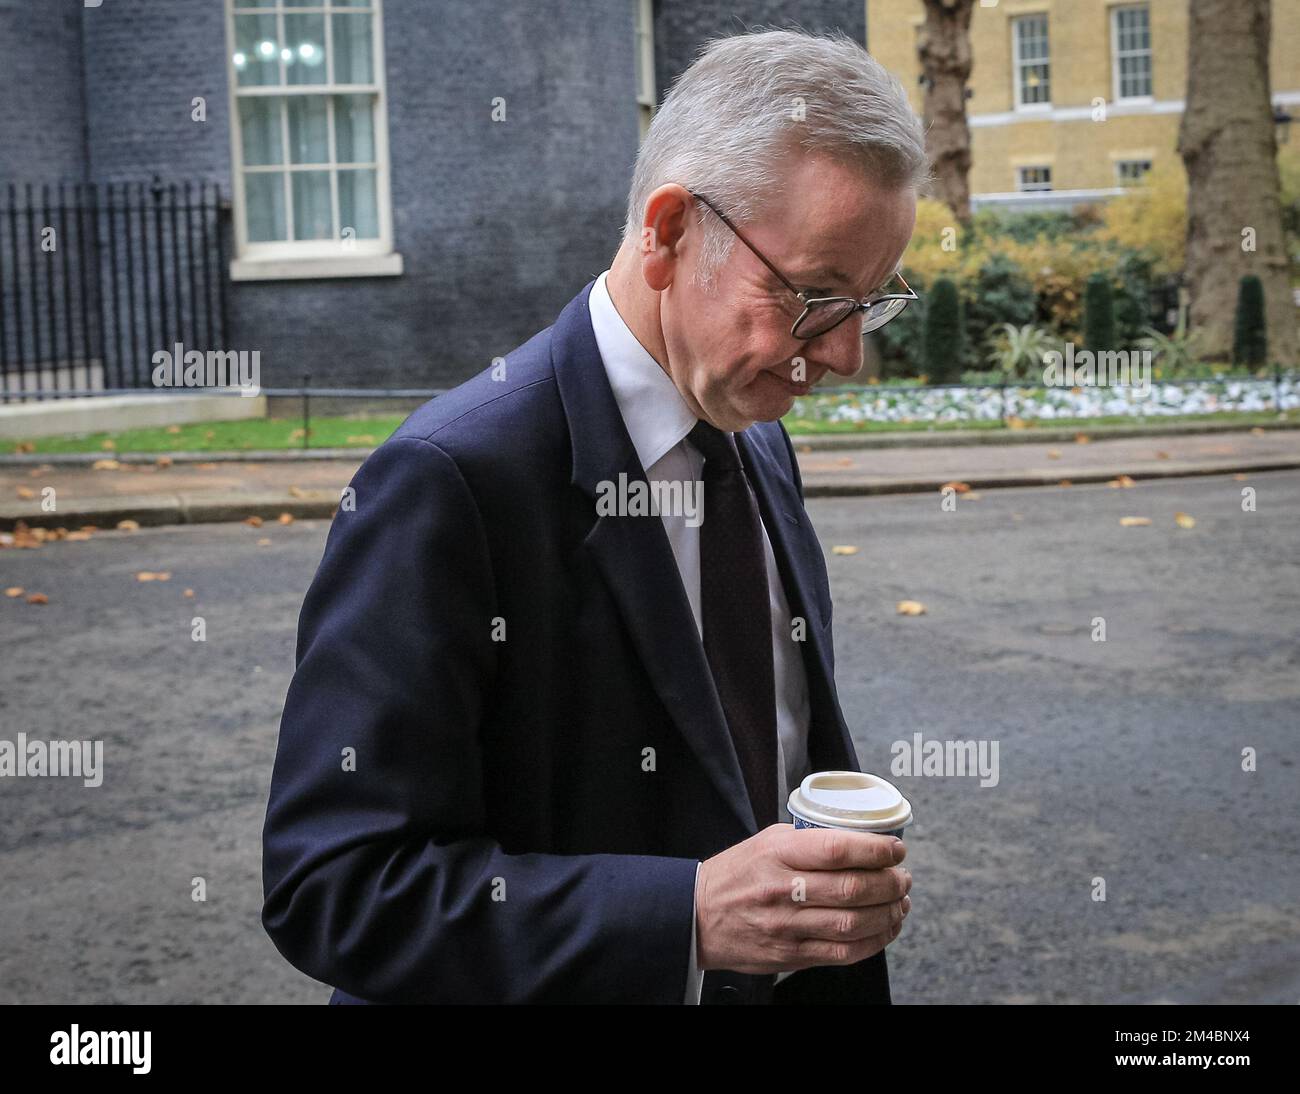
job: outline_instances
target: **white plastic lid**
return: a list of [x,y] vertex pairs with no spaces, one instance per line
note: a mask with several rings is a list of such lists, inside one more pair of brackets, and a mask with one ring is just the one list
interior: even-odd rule
[[877,776],[864,772],[842,771],[828,771],[809,774],[790,795],[788,807],[791,814],[820,825],[869,831],[887,831],[903,827],[912,821],[910,804],[892,784]]

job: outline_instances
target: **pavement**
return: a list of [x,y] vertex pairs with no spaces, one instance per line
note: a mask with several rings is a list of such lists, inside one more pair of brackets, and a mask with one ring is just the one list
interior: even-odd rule
[[[1135,480],[1300,469],[1300,429],[1259,427],[1233,432],[1173,432],[1105,439],[1071,432],[1047,439],[1015,437],[1015,443],[938,443],[933,435],[906,446],[893,436],[886,445],[859,437],[860,447],[848,448],[842,439],[793,437],[807,498],[936,492],[949,483],[964,483],[972,489],[1106,482],[1124,475]],[[108,451],[88,465],[88,457],[7,456],[0,466],[0,530],[13,529],[19,520],[31,527],[110,527],[128,518],[143,526],[278,518],[284,512],[297,519],[328,518],[369,449],[344,452],[260,453],[253,459],[226,454],[116,455]],[[53,487],[54,509],[43,507],[46,487]]]

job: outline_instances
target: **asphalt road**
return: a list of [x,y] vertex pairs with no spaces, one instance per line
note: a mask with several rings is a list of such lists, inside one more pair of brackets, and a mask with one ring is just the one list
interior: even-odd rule
[[[908,840],[913,910],[889,953],[895,1002],[1300,1002],[1300,472],[1141,483],[1137,486],[990,490],[945,512],[937,494],[813,500],[808,506],[829,558],[841,698],[864,768],[889,774],[894,741],[996,741],[998,784],[968,774],[897,776],[918,817]],[[286,965],[260,928],[260,836],[279,715],[292,668],[298,608],[324,545],[325,521],[280,526],[206,525],[96,534],[91,540],[0,552],[0,584],[48,594],[46,606],[0,598],[0,738],[103,739],[105,780],[97,789],[67,778],[0,779],[0,1002],[325,1002],[329,990]],[[896,615],[901,599],[922,601],[926,615]],[[207,642],[191,641],[193,616],[206,619]],[[170,581],[137,582],[139,570],[171,572]],[[1241,490],[1255,488],[1257,511],[1242,512]],[[1149,527],[1121,527],[1121,516],[1149,516]],[[1255,749],[1257,770],[1242,771],[1244,748]],[[1094,618],[1105,618],[1106,642],[1093,641]],[[1174,524],[1176,511],[1196,518],[1190,530]],[[206,885],[206,901],[192,899],[196,877]]]

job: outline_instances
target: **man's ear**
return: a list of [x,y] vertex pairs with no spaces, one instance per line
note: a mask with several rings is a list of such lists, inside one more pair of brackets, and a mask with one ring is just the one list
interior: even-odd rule
[[648,286],[656,291],[662,291],[671,284],[680,271],[682,262],[681,246],[693,205],[689,192],[678,184],[664,184],[651,194],[646,205],[639,248],[643,276]]

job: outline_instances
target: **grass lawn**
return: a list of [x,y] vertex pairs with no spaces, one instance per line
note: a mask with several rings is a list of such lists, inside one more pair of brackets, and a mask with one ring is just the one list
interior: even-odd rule
[[[83,435],[40,438],[28,442],[0,441],[0,452],[30,451],[39,454],[74,453],[158,453],[175,451],[226,452],[303,448],[301,419],[277,418],[210,422]],[[405,420],[406,414],[362,418],[312,417],[309,444],[312,448],[371,448],[382,442]],[[827,434],[972,430],[995,430],[1003,428],[1000,421],[970,420],[951,422],[829,422],[788,417],[783,420],[790,434]],[[1245,413],[1226,412],[1185,416],[1115,417],[1046,420],[1026,424],[1022,432],[1053,428],[1092,429],[1114,425],[1203,421],[1228,422],[1247,426],[1278,421],[1276,411]]]

